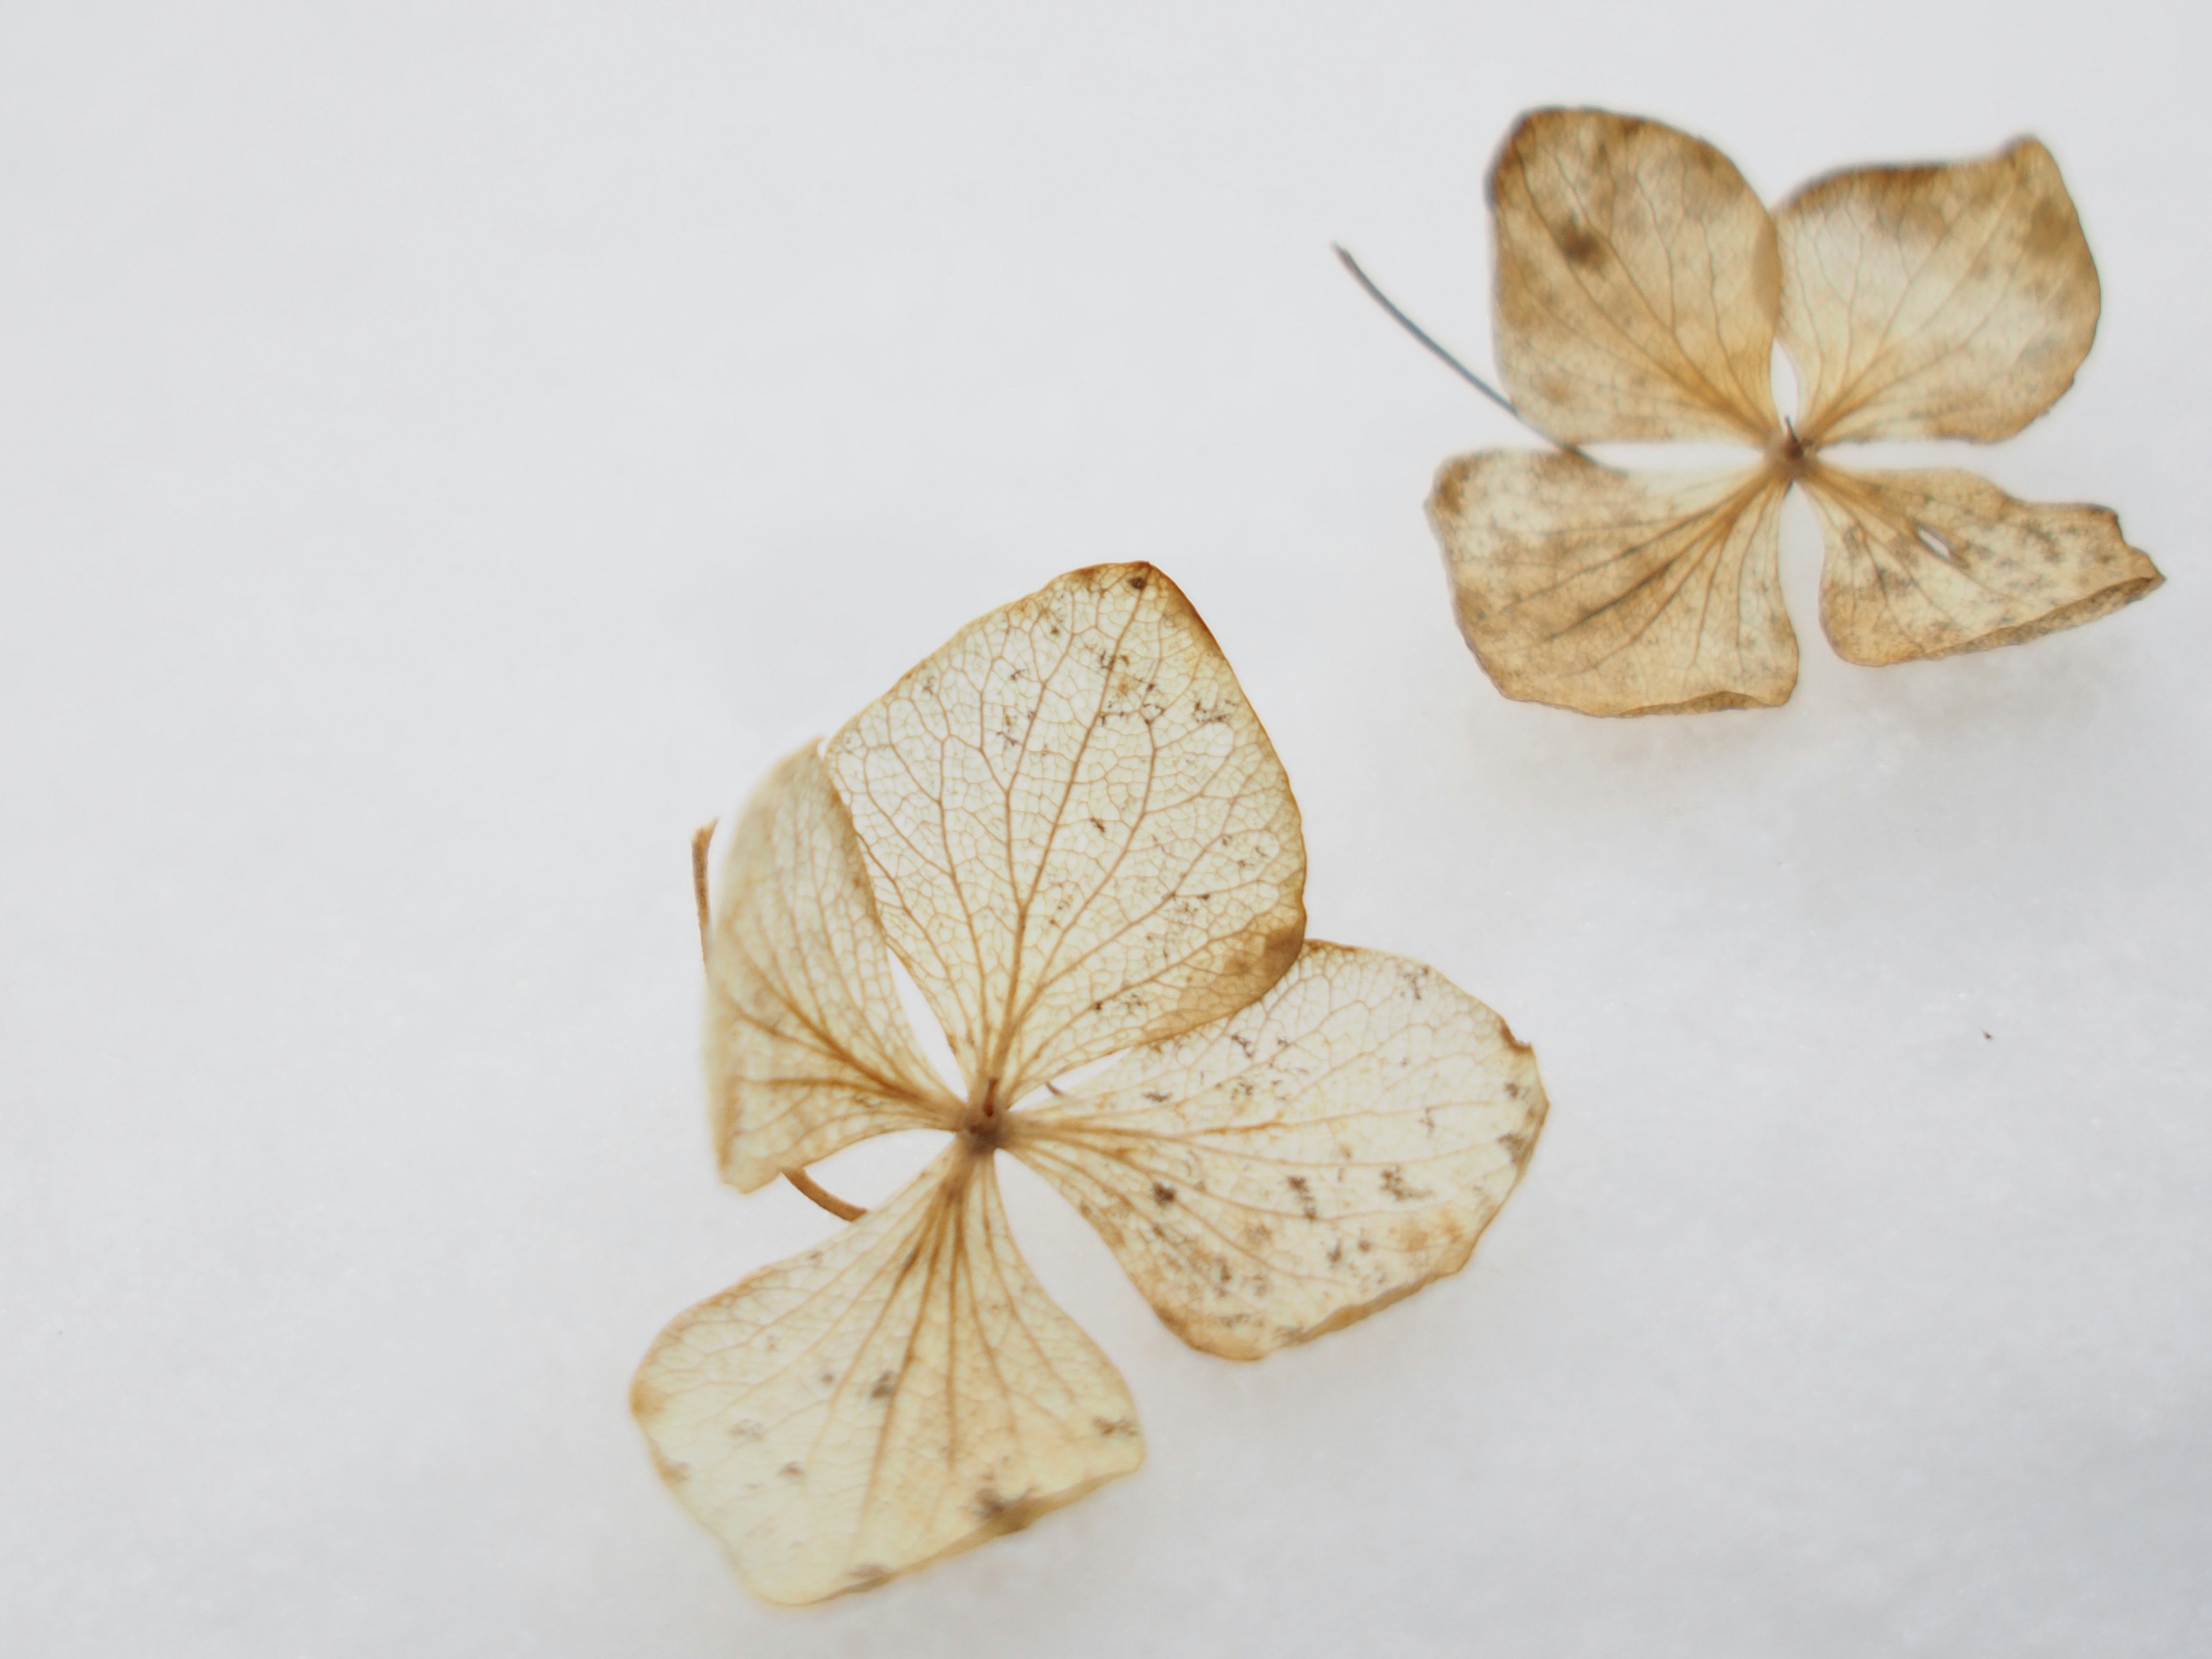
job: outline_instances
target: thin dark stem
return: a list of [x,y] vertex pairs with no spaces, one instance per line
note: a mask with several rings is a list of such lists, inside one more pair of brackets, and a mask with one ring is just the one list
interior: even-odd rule
[[[1504,395],[1474,373],[1405,313],[1384,294],[1344,246],[1332,243],[1332,246],[1340,262],[1371,299],[1419,342],[1488,399],[1532,430],[1556,443],[1531,423]],[[1573,453],[1575,446],[1561,446]]]
[[1367,294],[1405,330],[1487,398],[1518,420],[1520,415],[1510,400],[1473,372],[1422,328],[1382,292],[1346,248],[1340,244],[1331,244],[1340,262]]

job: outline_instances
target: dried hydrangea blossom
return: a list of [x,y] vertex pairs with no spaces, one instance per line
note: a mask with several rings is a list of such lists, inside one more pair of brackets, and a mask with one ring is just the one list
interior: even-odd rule
[[[2052,406],[2089,350],[2100,313],[2099,277],[2070,199],[2049,152],[2029,138],[1985,161],[1846,171],[1812,182],[1770,215],[1729,160],[1706,143],[1662,125],[1589,110],[1528,114],[1508,138],[1489,176],[1497,249],[1495,341],[1510,409],[1563,450],[1476,453],[1444,465],[1429,505],[1451,573],[1462,632],[1505,695],[1607,715],[1780,704],[1795,687],[1798,653],[1777,576],[1779,506],[1791,486],[1802,484],[1824,527],[1820,623],[1848,661],[1879,665],[1994,647],[2093,620],[2149,592],[2162,578],[2102,507],[2026,504],[1961,470],[1865,472],[1837,465],[1831,445],[1889,439],[2006,439]],[[1748,469],[1717,477],[1653,477],[1604,467],[1575,447],[1588,441],[1668,440],[1742,441],[1760,453]],[[1770,373],[1778,341],[1797,373],[1803,413],[1787,420],[1775,409]]]
[[[707,934],[710,1093],[723,1174],[743,1191],[784,1176],[816,1194],[805,1166],[868,1136],[915,1127],[945,1131],[951,1142],[906,1191],[872,1213],[820,1196],[854,1224],[819,1248],[756,1273],[675,1320],[641,1365],[632,1399],[663,1476],[763,1597],[798,1604],[862,1588],[1020,1526],[1140,1464],[1143,1439],[1122,1378],[1034,1279],[1006,1230],[994,1155],[1018,1157],[1079,1206],[1168,1326],[1204,1352],[1250,1359],[1349,1323],[1462,1267],[1522,1172],[1547,1109],[1533,1055],[1489,1010],[1419,963],[1304,939],[1303,833],[1286,775],[1212,635],[1174,584],[1146,565],[1079,570],[968,627],[825,745],[809,744],[774,769],[736,825]],[[950,1088],[923,1057],[891,978],[895,952],[945,1029],[965,1085]],[[1065,1093],[1043,1085],[1116,1055]]]

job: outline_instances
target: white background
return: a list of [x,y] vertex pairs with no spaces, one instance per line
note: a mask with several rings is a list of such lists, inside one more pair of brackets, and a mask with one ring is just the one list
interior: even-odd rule
[[[22,1655],[2171,1655],[2212,1647],[2212,934],[2204,832],[2212,731],[2204,25],[2183,4],[1459,4],[9,7],[0,87],[0,1648]],[[1217,630],[1301,793],[1315,933],[1421,957],[1497,1006],[1540,1051],[1555,1111],[1527,1182],[1466,1273],[1343,1335],[1244,1368],[1182,1348],[1058,1200],[1018,1173],[1010,1201],[1039,1274],[1127,1373],[1150,1437],[1147,1468],[1019,1536],[811,1613],[758,1605],[657,1480],[624,1404],[629,1370],[668,1317],[837,1224],[781,1188],[742,1199],[714,1181],[695,1061],[698,975],[684,842],[801,738],[833,729],[966,620],[1082,563],[1145,557],[1169,570]],[[1792,506],[1784,577],[1805,656],[1784,710],[1610,723],[1502,701],[1457,639],[1421,500],[1448,453],[1532,441],[1393,329],[1332,262],[1338,237],[1435,330],[1489,362],[1484,167],[1517,110],[1564,100],[1662,116],[1718,143],[1768,198],[1845,163],[1976,155],[2031,129],[2059,156],[2104,275],[2104,325],[2079,383],[2049,418],[1970,463],[2022,495],[2110,502],[2171,581],[2119,617],[2017,649],[1879,672],[1842,665],[1817,634],[1813,521]],[[849,1154],[827,1177],[873,1199],[916,1157],[897,1144]]]

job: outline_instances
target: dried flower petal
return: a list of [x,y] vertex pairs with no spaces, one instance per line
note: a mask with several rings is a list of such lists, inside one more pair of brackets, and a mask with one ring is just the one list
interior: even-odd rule
[[960,1113],[920,1050],[890,975],[890,957],[850,820],[812,742],[777,766],[746,805],[725,859],[721,886],[728,899],[708,933],[707,1060],[715,1140],[726,1180],[747,1192],[866,1137],[895,1130],[952,1127]]
[[1446,464],[1429,504],[1443,548],[1462,629],[1491,678],[1506,696],[1604,714],[1631,714],[1781,703],[1795,686],[1798,652],[1778,582],[1778,510],[1788,484],[1760,471],[1700,479],[1640,475],[1606,468],[1576,453],[1484,451]]
[[1500,374],[1523,416],[1560,442],[1717,436],[1764,443],[1778,425],[1770,387],[1780,276],[1772,221],[1734,166],[1713,147],[1664,125],[1595,111],[1547,110],[1526,116],[1508,139],[1489,177],[1497,240],[1496,343]]
[[893,945],[945,1025],[975,1104],[1003,1108],[1061,1072],[1135,1043],[1158,1040],[1233,1012],[1281,976],[1303,940],[1304,843],[1286,775],[1213,638],[1175,584],[1147,565],[1080,570],[969,626],[831,740],[827,756],[869,855],[880,910]]
[[729,1550],[750,1587],[769,1601],[801,1604],[864,1587],[1021,1527],[1143,1462],[1133,1405],[1116,1370],[1038,1285],[1008,1234],[992,1159],[957,1141],[899,1197],[807,1254],[763,1270],[678,1318],[658,1340],[636,1376],[632,1404],[670,1487]]
[[1533,1055],[1492,1012],[1425,966],[1380,952],[1309,941],[1297,964],[1264,998],[1231,1018],[1125,1056],[1079,1096],[1015,1115],[1006,1146],[1057,1186],[1097,1229],[1164,1321],[1194,1346],[1231,1358],[1251,1359],[1346,1325],[1461,1267],[1520,1176],[1547,1109]]
[[1823,523],[1827,549],[1822,571],[1821,621],[1834,647],[1848,660],[1874,665],[1994,647],[2093,620],[2147,593],[2163,580],[2154,564],[2122,539],[2116,514],[2100,507],[2024,504],[1973,474],[1957,471],[1866,473],[1822,468],[1808,474],[1806,489]]
[[2011,436],[2047,410],[2068,388],[2093,343],[2101,307],[2098,272],[2057,165],[2042,144],[2022,139],[1994,158],[1943,166],[1860,169],[1832,174],[1804,188],[1777,213],[1783,264],[1780,336],[1803,384],[1800,435],[1806,443],[1951,437],[1990,441]]

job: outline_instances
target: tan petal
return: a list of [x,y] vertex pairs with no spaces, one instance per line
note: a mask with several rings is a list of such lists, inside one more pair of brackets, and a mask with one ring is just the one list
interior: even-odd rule
[[1255,998],[1288,967],[1303,937],[1304,848],[1297,806],[1276,755],[1212,635],[1171,580],[1141,563],[1079,570],[969,625],[832,739],[827,756],[869,857],[880,910],[893,944],[945,1027],[977,1106],[1010,1104],[1029,1089],[1080,1063],[1221,1017]]
[[670,1487],[729,1550],[750,1586],[770,1601],[799,1604],[857,1589],[1020,1527],[1142,1463],[1143,1447],[1127,1389],[1110,1364],[1034,1279],[1008,1234],[992,1159],[957,1141],[902,1194],[811,1252],[761,1272],[676,1319],[651,1349],[633,1384],[633,1407]]
[[1992,159],[1952,165],[1851,170],[1814,182],[1778,213],[1784,272],[1780,336],[1803,385],[1802,437],[1808,443],[1936,437],[1997,441],[2017,432],[2057,401],[2090,349],[2100,314],[2100,285],[2094,264],[2057,167],[2040,143],[2023,139]]
[[1781,429],[1770,389],[1779,280],[1773,222],[1735,167],[1713,147],[1664,125],[1595,111],[1549,110],[1527,115],[1506,141],[1489,179],[1496,238],[1496,347],[1501,376],[1522,415],[1562,442],[1722,435],[1763,447]]
[[1082,1208],[1165,1322],[1194,1346],[1231,1358],[1253,1358],[1348,1324],[1461,1267],[1520,1176],[1547,1112],[1534,1056],[1492,1012],[1426,967],[1391,955],[1313,942],[1267,996],[1231,1018],[1124,1057],[1080,1097],[1013,1115],[1005,1143]]
[[1462,630],[1490,677],[1506,696],[1604,715],[1680,713],[1784,702],[1795,685],[1798,652],[1778,586],[1778,514],[1787,481],[1764,470],[1721,477],[1686,478],[1624,473],[1574,454],[1492,451],[1458,458],[1443,466],[1428,507],[1445,554]]
[[745,806],[723,865],[722,901],[709,933],[706,1056],[715,1140],[726,1179],[748,1191],[868,1136],[902,1128],[948,1127],[960,1114],[919,1049],[890,977],[890,957],[853,827],[812,743],[780,763]]
[[1822,626],[1840,654],[1854,662],[1875,665],[2008,645],[2095,619],[2152,591],[2164,580],[2150,559],[2123,541],[2116,514],[2099,507],[2021,503],[1974,474],[1955,471],[1863,474],[1822,465],[1804,480],[1826,535],[1821,592]]

